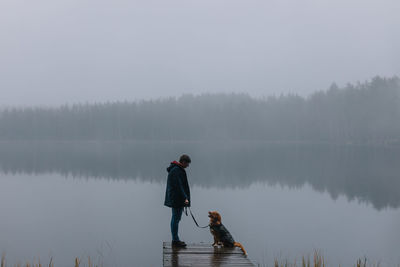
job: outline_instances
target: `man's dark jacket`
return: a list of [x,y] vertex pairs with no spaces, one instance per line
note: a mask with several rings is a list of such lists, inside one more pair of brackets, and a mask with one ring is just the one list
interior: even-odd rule
[[[173,161],[167,169],[168,174],[166,190],[165,199],[164,205],[170,207],[177,208],[181,207],[190,206],[190,191],[186,173],[185,169],[181,166],[179,162]],[[185,199],[188,199],[189,203],[188,205],[184,205]]]

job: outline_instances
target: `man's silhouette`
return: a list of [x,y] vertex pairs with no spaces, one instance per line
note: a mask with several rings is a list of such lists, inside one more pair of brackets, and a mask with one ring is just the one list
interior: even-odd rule
[[180,157],[179,162],[173,161],[167,169],[168,175],[164,205],[172,208],[171,226],[172,242],[172,246],[177,247],[185,247],[186,243],[180,240],[178,234],[179,223],[182,216],[183,210],[185,206],[190,207],[190,191],[186,173],[185,168],[187,168],[191,162],[190,156],[184,154]]

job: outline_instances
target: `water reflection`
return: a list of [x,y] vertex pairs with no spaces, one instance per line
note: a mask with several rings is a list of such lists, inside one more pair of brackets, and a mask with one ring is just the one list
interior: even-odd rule
[[389,207],[398,208],[400,204],[400,196],[397,191],[400,186],[400,166],[398,162],[400,155],[400,148],[315,145],[283,144],[272,144],[251,142],[197,143],[141,142],[44,142],[0,142],[0,171],[9,174],[21,173],[38,174],[55,172],[66,176],[117,179],[137,179],[155,182],[164,182],[166,177],[165,167],[181,153],[191,154],[193,162],[189,170],[190,184],[206,187],[246,187],[255,182],[264,182],[272,185],[277,184],[292,187],[300,187],[307,183],[315,190],[328,192],[334,199],[343,194],[350,200],[356,200],[371,203],[377,210]]

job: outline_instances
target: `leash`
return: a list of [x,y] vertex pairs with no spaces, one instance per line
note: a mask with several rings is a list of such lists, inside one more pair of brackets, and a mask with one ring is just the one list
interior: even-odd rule
[[192,212],[190,207],[186,207],[185,206],[185,211],[186,217],[187,215],[188,217],[187,208],[189,208],[189,211],[194,222],[198,228],[206,228],[210,226],[210,225],[203,226],[203,227],[198,224]]

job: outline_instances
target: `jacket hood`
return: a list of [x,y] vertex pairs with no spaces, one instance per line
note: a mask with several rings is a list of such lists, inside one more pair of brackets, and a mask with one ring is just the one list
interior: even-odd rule
[[173,161],[171,162],[169,167],[167,167],[167,172],[170,172],[173,167],[177,166],[183,169],[184,169],[182,166],[182,164],[176,161]]

